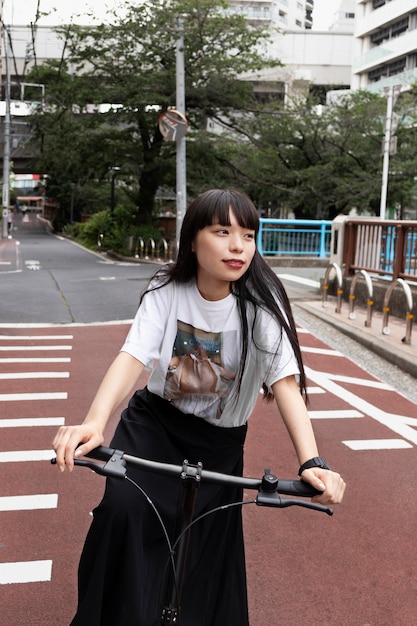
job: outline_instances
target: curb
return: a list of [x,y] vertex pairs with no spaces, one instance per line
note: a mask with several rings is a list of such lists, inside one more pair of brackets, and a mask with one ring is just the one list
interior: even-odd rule
[[366,331],[361,328],[352,326],[340,320],[335,319],[332,315],[312,306],[307,302],[302,302],[298,301],[293,303],[293,308],[298,308],[307,313],[314,316],[323,322],[328,324],[340,332],[376,354],[390,363],[398,367],[409,374],[417,378],[417,360],[415,356],[411,354],[407,354],[402,348],[401,340],[399,341],[397,349],[392,345],[387,342],[383,334],[375,336]]

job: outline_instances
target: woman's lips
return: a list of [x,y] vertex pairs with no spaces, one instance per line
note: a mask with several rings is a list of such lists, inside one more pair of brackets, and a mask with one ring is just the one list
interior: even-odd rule
[[236,269],[241,269],[244,264],[245,263],[241,260],[237,259],[228,259],[230,260],[225,260],[224,262],[228,267]]

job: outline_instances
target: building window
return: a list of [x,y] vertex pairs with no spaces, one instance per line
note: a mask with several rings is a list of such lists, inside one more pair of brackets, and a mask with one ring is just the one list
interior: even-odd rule
[[407,61],[407,57],[403,57],[398,59],[392,63],[381,66],[372,70],[368,74],[368,78],[369,82],[378,82],[381,78],[395,75],[404,71],[406,67]]
[[408,15],[407,17],[397,21],[384,28],[377,31],[370,36],[370,42],[376,46],[380,45],[384,40],[388,40],[396,37],[406,32],[409,28],[409,20]]
[[408,56],[408,69],[415,69],[417,66],[417,53],[413,53]]

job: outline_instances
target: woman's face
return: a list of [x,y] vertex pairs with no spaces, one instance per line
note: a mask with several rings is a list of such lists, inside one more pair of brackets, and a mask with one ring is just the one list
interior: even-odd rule
[[230,225],[225,225],[214,223],[199,230],[192,244],[192,249],[196,256],[197,262],[197,286],[202,296],[208,300],[218,300],[227,296],[230,292],[230,284],[240,278],[248,268],[256,251],[255,231],[240,226],[232,210],[230,210]]

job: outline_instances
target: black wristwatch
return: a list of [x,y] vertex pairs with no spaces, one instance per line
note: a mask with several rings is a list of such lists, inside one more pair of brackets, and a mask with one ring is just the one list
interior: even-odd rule
[[316,467],[319,467],[328,470],[330,470],[330,468],[326,462],[323,457],[317,456],[319,457],[314,457],[301,465],[298,471],[298,474],[300,477],[304,470]]

